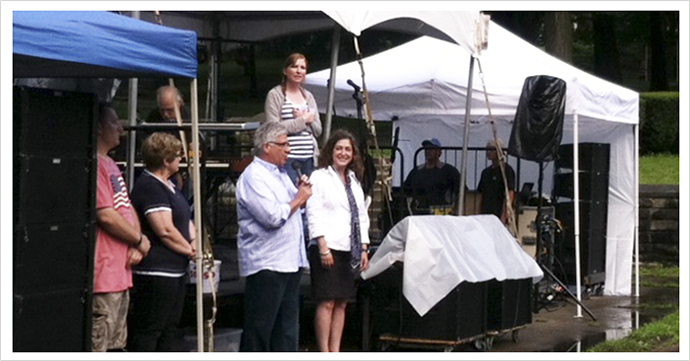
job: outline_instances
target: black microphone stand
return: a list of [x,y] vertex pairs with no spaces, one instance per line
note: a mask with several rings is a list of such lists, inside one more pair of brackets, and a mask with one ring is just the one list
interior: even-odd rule
[[[375,182],[376,170],[371,157],[368,152],[369,148],[367,143],[368,135],[366,130],[360,134],[359,148],[361,152],[361,156],[365,169],[365,175],[362,184],[364,193],[369,194],[372,189]],[[357,117],[361,125],[364,121],[363,112],[363,93],[360,87],[353,82],[352,80],[348,79],[347,84],[353,87],[354,91],[351,97],[356,101]],[[373,176],[373,179],[368,177]]]

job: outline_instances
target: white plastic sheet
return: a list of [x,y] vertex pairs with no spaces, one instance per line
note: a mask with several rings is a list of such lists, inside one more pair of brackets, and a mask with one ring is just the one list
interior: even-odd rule
[[519,245],[495,215],[453,216],[425,216],[408,216],[393,227],[384,239],[371,260],[369,269],[362,273],[362,278],[369,279],[384,271],[398,260],[404,263],[402,293],[421,317],[441,300],[461,282],[481,282],[493,279],[499,280],[532,278],[534,282],[542,278],[543,273],[538,265]]

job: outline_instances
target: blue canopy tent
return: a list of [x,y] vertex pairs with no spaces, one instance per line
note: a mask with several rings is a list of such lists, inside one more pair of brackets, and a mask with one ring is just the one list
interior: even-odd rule
[[13,16],[13,63],[14,77],[158,77],[165,76],[195,78],[197,71],[197,58],[196,49],[197,37],[195,32],[164,27],[108,12],[90,11],[14,11]]
[[[199,171],[197,83],[197,34],[193,31],[176,29],[149,23],[110,12],[98,11],[14,11],[13,16],[13,78],[126,78],[149,77],[178,77],[191,78],[191,96],[193,159],[192,173],[194,188],[195,209],[200,209]],[[198,309],[199,350],[203,350],[203,310]],[[202,272],[198,272],[197,304],[202,306]],[[195,212],[195,223],[201,226],[201,212]],[[202,250],[200,241],[197,264],[200,268]],[[198,226],[195,238],[200,240],[202,227]]]

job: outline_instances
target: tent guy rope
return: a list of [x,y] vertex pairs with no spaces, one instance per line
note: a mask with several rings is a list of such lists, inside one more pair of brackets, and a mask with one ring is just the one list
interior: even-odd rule
[[515,219],[515,213],[513,207],[513,200],[510,196],[510,191],[505,170],[506,156],[502,148],[498,137],[494,119],[492,113],[486,85],[484,79],[484,74],[482,68],[480,59],[477,59],[477,62],[479,70],[479,76],[481,80],[492,131],[494,141],[503,182],[505,204],[504,205],[507,211],[507,225],[510,232],[514,237],[517,237],[517,229]]

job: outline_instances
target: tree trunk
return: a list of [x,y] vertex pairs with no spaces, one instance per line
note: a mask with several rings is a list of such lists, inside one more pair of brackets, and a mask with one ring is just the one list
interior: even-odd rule
[[661,12],[649,12],[650,38],[650,42],[649,46],[651,54],[650,69],[650,91],[665,91],[669,90],[669,86],[667,73],[666,56],[666,48],[664,40],[664,34],[662,14]]
[[615,25],[616,17],[610,14],[601,12],[603,13],[593,13],[594,45],[594,74],[599,77],[619,84],[623,82],[619,64],[619,52],[617,42],[617,38],[615,30]]
[[572,45],[573,39],[573,24],[570,12],[544,12],[544,30],[543,35],[545,48],[546,52],[568,63],[572,63],[573,53],[573,49]]

